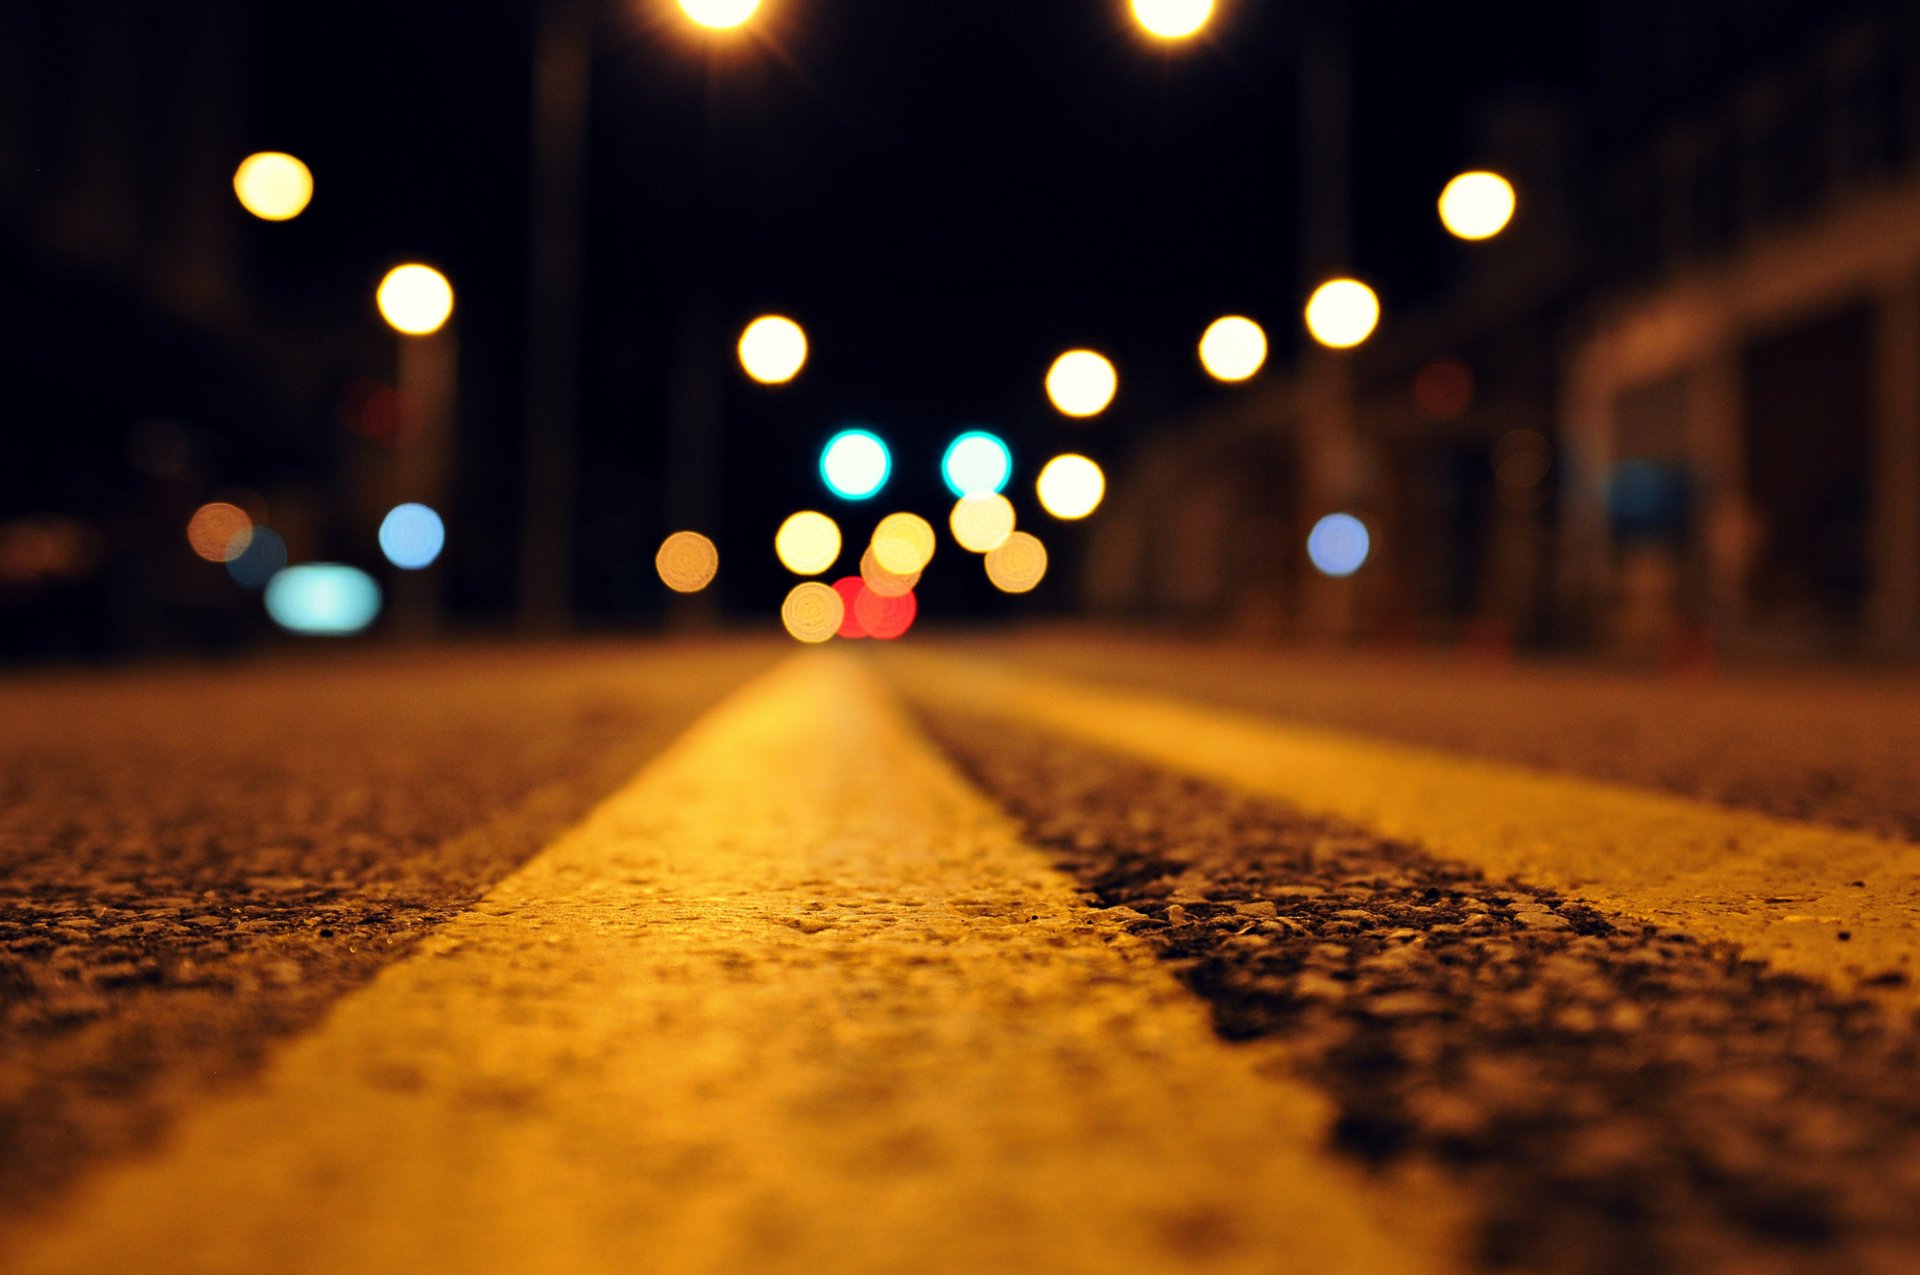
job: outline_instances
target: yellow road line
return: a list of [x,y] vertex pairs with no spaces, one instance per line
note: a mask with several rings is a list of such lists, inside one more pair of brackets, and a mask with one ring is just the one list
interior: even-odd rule
[[1327,1112],[1313,1095],[1258,1074],[1262,1053],[1218,1043],[1201,1010],[1129,936],[1107,927],[914,732],[855,665],[820,654],[797,658],[723,705],[586,821],[282,1053],[255,1091],[199,1110],[151,1158],[104,1173],[0,1257],[12,1275],[105,1270],[352,1272],[1219,1271],[1428,1271],[1445,1225],[1425,1206],[1383,1223],[1374,1190],[1319,1153]]
[[[917,698],[952,709],[1018,717],[1090,743],[1283,800],[1305,811],[1334,815],[1503,877],[1558,889],[1611,911],[1737,944],[1751,955],[1843,988],[1891,971],[1912,975],[1920,928],[1920,851],[1903,843],[1601,782],[1567,777],[1132,691],[1107,688],[961,658],[904,652],[894,658],[902,684]],[[1894,1004],[1920,1004],[1920,988],[1875,988]]]

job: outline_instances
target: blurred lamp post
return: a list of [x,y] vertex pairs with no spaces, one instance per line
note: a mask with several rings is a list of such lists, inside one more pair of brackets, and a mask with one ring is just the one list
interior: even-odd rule
[[[371,484],[371,508],[362,511],[363,522],[411,501],[435,510],[447,508],[458,362],[456,333],[448,326],[454,307],[454,290],[444,274],[429,266],[410,262],[388,271],[375,295],[382,317],[399,336],[395,379],[402,401],[413,403],[419,415],[418,434],[393,453],[382,483]],[[429,633],[438,626],[440,572],[430,568],[405,570],[392,586],[390,611],[397,631],[412,636]]]
[[1377,327],[1380,315],[1379,301],[1373,290],[1362,282],[1348,278],[1328,280],[1315,289],[1305,308],[1304,317],[1310,334],[1321,346],[1335,350],[1351,349],[1363,343]]

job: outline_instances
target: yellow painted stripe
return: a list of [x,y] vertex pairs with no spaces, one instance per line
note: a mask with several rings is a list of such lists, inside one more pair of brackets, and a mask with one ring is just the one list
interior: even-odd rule
[[[1900,842],[1752,813],[1618,785],[1563,776],[1187,702],[1172,697],[1110,688],[952,656],[902,652],[894,661],[901,682],[913,696],[949,708],[1022,718],[1080,740],[1356,823],[1505,878],[1556,888],[1610,911],[1731,943],[1780,967],[1851,989],[1863,978],[1896,971],[1911,974],[1920,941],[1920,849]],[[1920,1003],[1920,990],[1911,985],[1875,990],[1896,1004]]]
[[1429,1200],[1385,1220],[1372,1189],[1319,1151],[1328,1112],[1307,1092],[1259,1074],[1263,1053],[1218,1042],[1199,1007],[1142,948],[1104,924],[900,718],[857,664],[819,653],[799,657],[722,706],[574,831],[338,1009],[320,1031],[286,1049],[254,1092],[197,1111],[152,1158],[97,1176],[65,1210],[0,1253],[11,1275],[122,1269],[227,1272],[830,1272],[1424,1271],[1447,1225]]

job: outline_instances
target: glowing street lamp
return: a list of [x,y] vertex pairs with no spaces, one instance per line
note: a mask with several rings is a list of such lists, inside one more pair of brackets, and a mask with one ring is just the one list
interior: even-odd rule
[[233,183],[236,195],[246,211],[263,220],[279,222],[295,218],[309,205],[313,192],[313,179],[307,165],[292,155],[280,152],[253,153],[244,159],[234,174]]
[[679,0],[680,7],[687,17],[698,26],[711,30],[732,30],[745,24],[759,8],[760,0]]
[[409,262],[390,270],[379,285],[376,296],[378,307],[385,321],[399,333],[412,336],[426,336],[438,331],[450,318],[454,304],[454,295],[450,283],[442,273],[426,265]]
[[804,329],[792,319],[779,315],[764,315],[750,322],[739,337],[738,354],[742,367],[754,381],[767,385],[781,385],[790,382],[806,364],[809,346]]
[[1150,35],[1160,40],[1173,41],[1192,37],[1204,27],[1212,15],[1215,0],[1130,0],[1135,21]]
[[1381,313],[1377,295],[1365,284],[1352,278],[1339,278],[1323,283],[1314,291],[1305,309],[1305,322],[1311,336],[1322,345],[1334,349],[1348,349],[1363,343],[1376,328]]
[[1199,353],[1203,365],[1209,374],[1220,381],[1231,383],[1245,381],[1258,372],[1266,360],[1268,352],[1267,337],[1258,323],[1241,316],[1225,316],[1208,326],[1200,342]]
[[1487,170],[1461,173],[1448,182],[1438,199],[1438,208],[1444,227],[1458,238],[1471,241],[1485,240],[1499,234],[1509,224],[1516,210],[1517,198],[1512,184],[1499,174]]
[[1098,415],[1111,404],[1117,391],[1117,372],[1109,359],[1093,350],[1077,349],[1062,354],[1052,365],[1046,377],[1046,391],[1055,408],[1067,416],[1082,419]]

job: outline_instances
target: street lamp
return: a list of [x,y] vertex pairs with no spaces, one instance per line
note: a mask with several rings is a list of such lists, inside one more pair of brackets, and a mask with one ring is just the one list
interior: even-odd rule
[[760,0],[679,0],[679,5],[688,18],[697,25],[712,30],[731,30],[739,27],[749,20],[759,7]]
[[243,207],[255,217],[269,221],[286,221],[298,216],[309,205],[313,192],[313,178],[306,164],[292,155],[279,152],[263,152],[250,155],[238,166],[233,179],[235,193]]
[[1109,359],[1093,350],[1077,349],[1062,354],[1050,367],[1045,384],[1049,399],[1060,412],[1070,417],[1085,419],[1098,415],[1110,405],[1117,391],[1117,372]]
[[375,298],[384,320],[399,333],[411,336],[429,336],[445,325],[453,310],[454,298],[450,283],[440,271],[425,265],[410,262],[389,270],[379,286]]
[[753,380],[766,385],[780,385],[789,382],[800,372],[808,357],[808,342],[804,329],[792,319],[778,315],[766,315],[755,319],[743,330],[738,343],[738,353],[742,367]]
[[1213,0],[1130,0],[1135,21],[1154,38],[1169,41],[1185,39],[1198,33],[1210,19],[1214,6]]
[[1305,321],[1310,334],[1321,345],[1333,349],[1348,349],[1359,345],[1373,333],[1380,316],[1380,306],[1376,293],[1365,284],[1352,278],[1337,278],[1321,284],[1313,293],[1305,309]]
[[1514,214],[1517,202],[1514,188],[1506,178],[1491,171],[1473,171],[1460,174],[1449,181],[1437,201],[1440,217],[1447,230],[1458,238],[1475,241],[1491,238],[1506,228]]
[[1226,316],[1215,321],[1206,329],[1199,346],[1200,359],[1207,372],[1216,379],[1225,382],[1240,382],[1252,377],[1263,365],[1268,355],[1268,343],[1263,329],[1253,320],[1240,316]]

